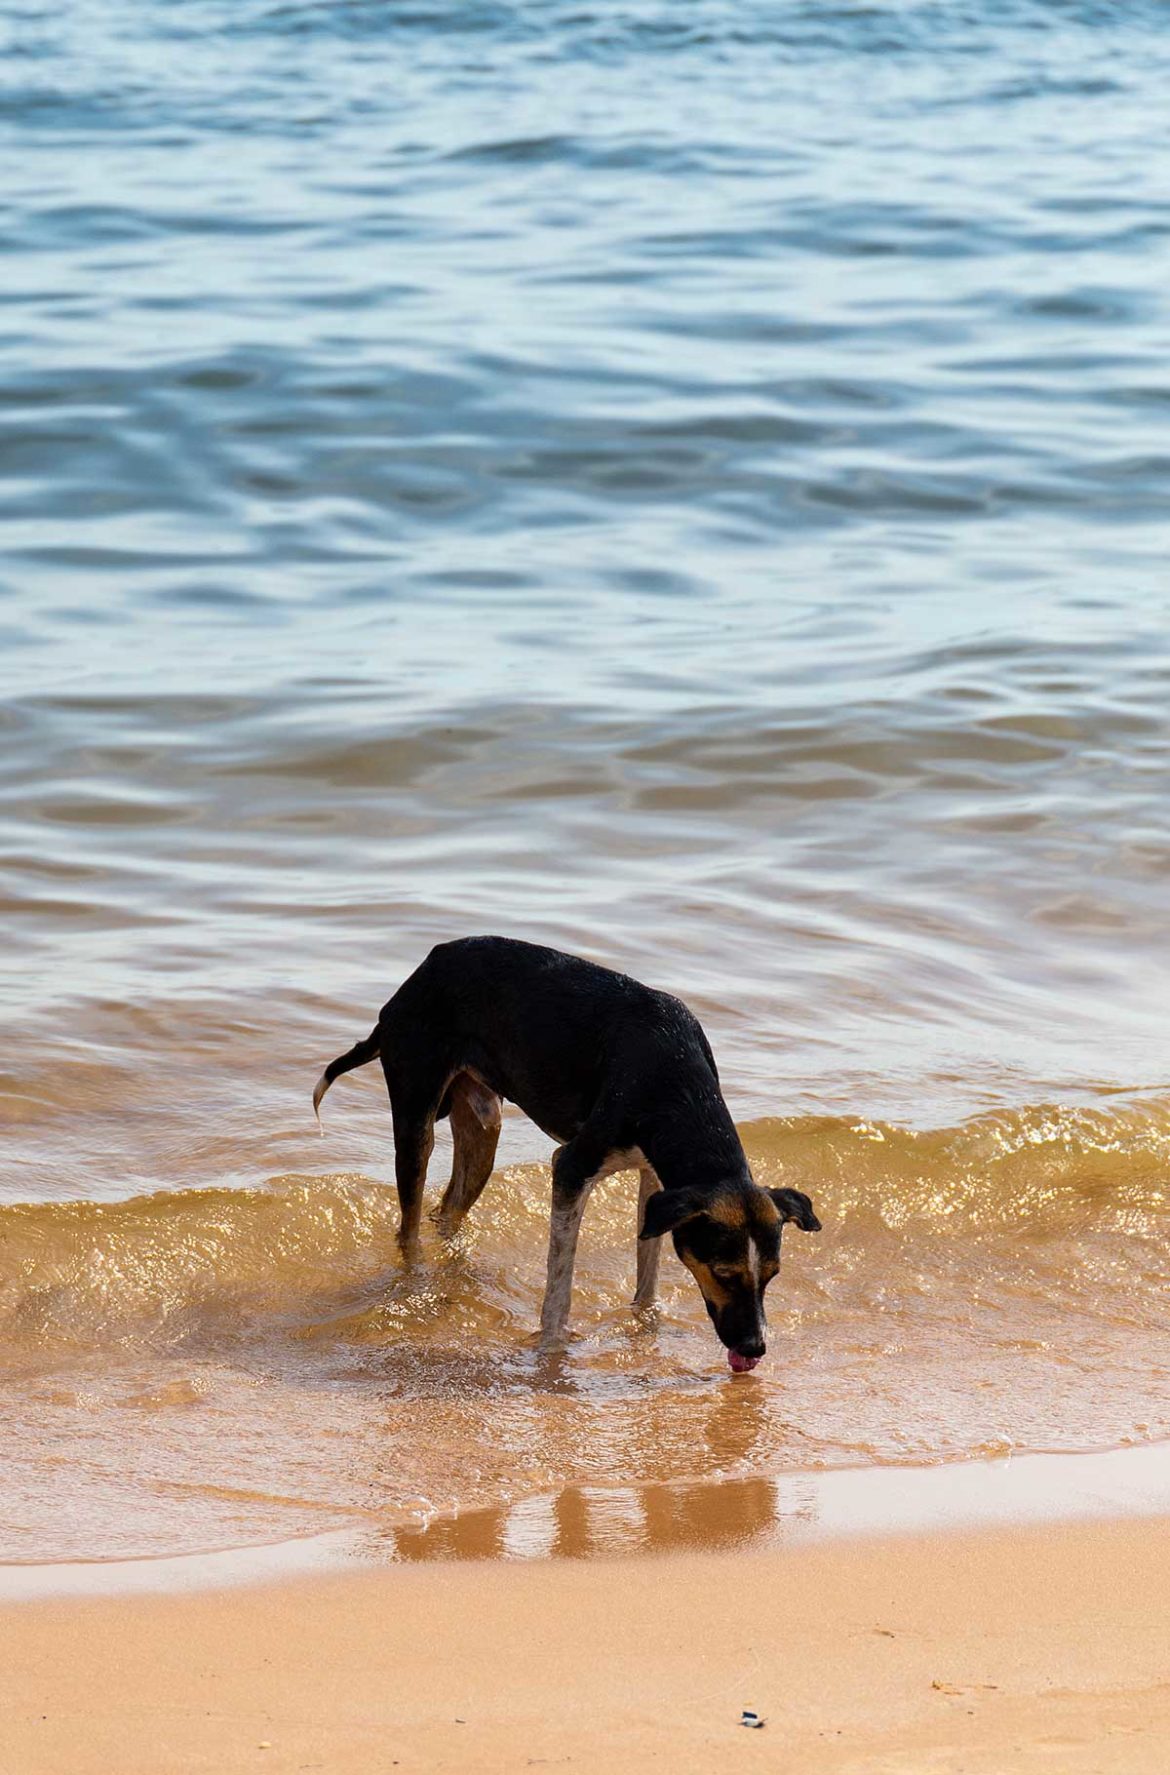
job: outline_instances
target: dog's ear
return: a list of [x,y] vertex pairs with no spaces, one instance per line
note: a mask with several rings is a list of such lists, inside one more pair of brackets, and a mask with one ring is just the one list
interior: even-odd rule
[[778,1209],[784,1223],[793,1222],[804,1232],[819,1232],[823,1227],[815,1212],[810,1198],[802,1192],[791,1189],[768,1189],[767,1192]]
[[672,1231],[685,1221],[702,1211],[706,1200],[699,1192],[686,1188],[675,1190],[659,1189],[647,1199],[639,1238],[643,1240],[658,1237]]

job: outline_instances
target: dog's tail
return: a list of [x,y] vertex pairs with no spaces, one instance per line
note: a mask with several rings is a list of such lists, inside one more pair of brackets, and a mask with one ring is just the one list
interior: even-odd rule
[[380,1030],[376,1026],[370,1036],[357,1044],[344,1054],[330,1062],[322,1074],[313,1091],[313,1106],[320,1132],[324,1134],[320,1113],[320,1104],[326,1092],[337,1077],[353,1069],[369,1063],[380,1054]]

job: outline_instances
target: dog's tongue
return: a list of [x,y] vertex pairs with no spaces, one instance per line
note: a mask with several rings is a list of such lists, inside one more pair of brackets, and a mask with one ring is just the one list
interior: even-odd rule
[[761,1358],[755,1357],[747,1357],[733,1350],[728,1350],[728,1362],[733,1373],[748,1373],[756,1367]]

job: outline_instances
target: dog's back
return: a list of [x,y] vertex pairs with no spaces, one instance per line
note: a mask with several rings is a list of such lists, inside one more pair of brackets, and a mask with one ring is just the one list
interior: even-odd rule
[[680,1000],[593,962],[538,945],[498,936],[464,938],[437,946],[383,1008],[379,1018],[380,1051],[389,1077],[398,1057],[439,1077],[465,1067],[500,1096],[514,1102],[556,1140],[570,1139],[590,1116],[605,1081],[620,1067],[639,1074],[690,1056],[716,1076],[713,1057],[698,1021]]

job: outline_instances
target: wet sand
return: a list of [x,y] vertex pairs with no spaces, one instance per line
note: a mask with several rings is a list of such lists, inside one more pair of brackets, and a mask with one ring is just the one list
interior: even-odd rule
[[[0,1731],[4,1768],[25,1775],[165,1775],[166,1771],[318,1770],[357,1775],[396,1768],[489,1771],[560,1765],[588,1771],[713,1767],[1005,1775],[1031,1770],[1163,1772],[1170,1752],[1170,1678],[1166,1656],[1170,1602],[1170,1519],[841,1542],[793,1551],[519,1564],[421,1564],[207,1594],[16,1604],[0,1609]],[[765,1718],[760,1732],[739,1725],[744,1707]]]
[[1046,1454],[919,1466],[869,1466],[717,1481],[562,1487],[502,1505],[435,1515],[422,1527],[391,1527],[374,1511],[360,1529],[331,1530],[247,1545],[226,1544],[166,1557],[40,1559],[0,1563],[0,1607],[23,1601],[175,1593],[280,1583],[400,1564],[573,1561],[687,1554],[774,1554],[851,1540],[1104,1520],[1161,1519],[1170,1513],[1170,1442],[1084,1454]]

